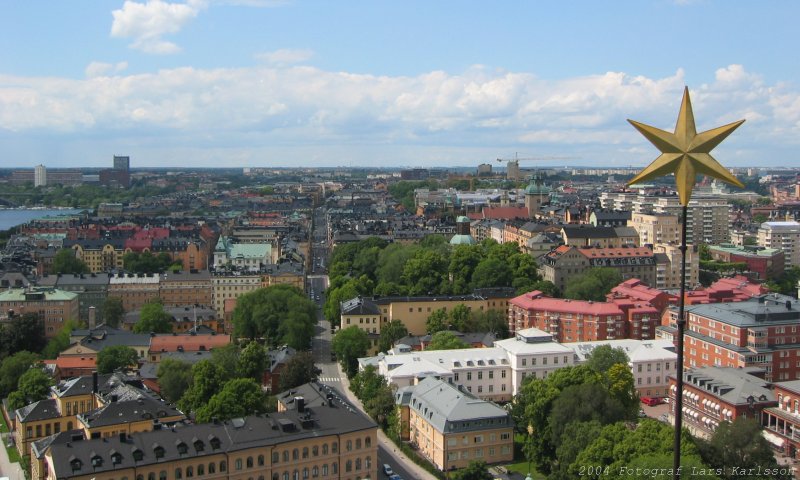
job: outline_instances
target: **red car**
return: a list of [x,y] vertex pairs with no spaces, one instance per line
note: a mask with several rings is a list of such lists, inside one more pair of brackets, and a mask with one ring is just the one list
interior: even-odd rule
[[641,397],[641,402],[649,406],[655,406],[661,404],[665,403],[664,402],[663,398],[659,397]]

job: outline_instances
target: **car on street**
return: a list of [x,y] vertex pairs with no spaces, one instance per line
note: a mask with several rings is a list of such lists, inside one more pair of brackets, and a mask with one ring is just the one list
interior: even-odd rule
[[394,473],[390,465],[388,464],[383,464],[383,471],[385,475],[391,477]]
[[663,399],[660,397],[641,397],[641,402],[649,406],[654,406],[659,405],[664,403]]
[[401,478],[398,474],[393,474],[389,476],[389,479],[392,480],[402,480],[402,476]]

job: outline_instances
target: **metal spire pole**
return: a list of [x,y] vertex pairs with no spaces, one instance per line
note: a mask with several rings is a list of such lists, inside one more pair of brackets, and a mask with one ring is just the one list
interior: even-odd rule
[[680,249],[682,254],[681,261],[681,276],[679,306],[679,310],[677,322],[677,354],[676,377],[676,399],[674,403],[675,412],[674,449],[673,469],[673,473],[676,480],[680,479],[680,468],[682,420],[683,395],[684,334],[686,321],[685,320],[686,263],[687,241],[687,217],[688,209],[687,205],[682,205],[682,212],[681,242]]

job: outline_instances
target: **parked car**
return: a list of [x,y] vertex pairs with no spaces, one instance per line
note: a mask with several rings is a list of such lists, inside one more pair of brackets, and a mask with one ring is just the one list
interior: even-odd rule
[[389,476],[389,479],[392,480],[402,480],[402,476],[401,478],[398,474],[393,474]]
[[664,400],[660,397],[641,397],[641,402],[649,406],[653,406],[657,405],[665,403],[664,402]]
[[383,471],[385,475],[390,477],[393,475],[393,471],[390,465],[386,464],[384,464],[383,467]]

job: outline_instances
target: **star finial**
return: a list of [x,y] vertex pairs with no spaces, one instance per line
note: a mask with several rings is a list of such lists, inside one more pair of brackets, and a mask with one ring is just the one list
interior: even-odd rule
[[740,125],[746,120],[742,120],[697,134],[688,88],[686,86],[674,133],[669,132],[631,120],[627,120],[656,147],[661,151],[661,155],[627,183],[630,185],[669,174],[674,172],[681,205],[688,205],[696,179],[696,175],[700,174],[721,180],[727,183],[743,188],[742,183],[710,155],[710,151],[718,145]]

